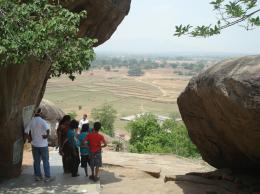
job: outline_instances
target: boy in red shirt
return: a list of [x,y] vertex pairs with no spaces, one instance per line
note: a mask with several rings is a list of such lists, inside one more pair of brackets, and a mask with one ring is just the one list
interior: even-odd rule
[[94,125],[93,132],[88,134],[84,141],[88,141],[89,143],[90,152],[91,168],[92,174],[89,178],[97,182],[100,178],[99,177],[99,168],[102,167],[102,157],[101,152],[102,148],[107,146],[107,144],[103,136],[104,135],[99,134],[99,130],[101,129],[101,123],[99,122],[95,122]]

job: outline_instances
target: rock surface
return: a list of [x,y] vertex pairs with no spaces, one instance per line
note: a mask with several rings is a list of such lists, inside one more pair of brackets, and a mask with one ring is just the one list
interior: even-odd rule
[[23,142],[23,114],[25,120],[28,120],[31,116],[35,105],[39,103],[39,99],[42,98],[47,80],[46,76],[50,67],[50,64],[42,64],[33,59],[32,59],[26,64],[16,65],[12,65],[6,68],[0,68],[0,85],[1,89],[0,102],[0,124],[1,128],[0,145],[0,177],[11,177],[19,175],[21,171],[22,156]]
[[47,121],[50,127],[50,137],[48,138],[49,144],[49,145],[54,146],[58,145],[57,134],[56,129],[57,131],[58,124],[59,122],[65,114],[62,110],[53,103],[47,100],[43,99],[40,104],[39,106],[42,110],[42,114],[44,119]]
[[53,103],[48,100],[44,99],[43,99],[40,104],[39,106],[42,110],[42,114],[44,119],[48,121],[52,121],[56,123],[58,121],[62,119],[62,118],[65,114],[62,110]]
[[[57,151],[50,150],[50,162],[52,175],[56,177],[54,181],[49,183],[39,182],[35,182],[32,175],[33,171],[32,154],[28,150],[24,152],[24,157],[23,164],[24,170],[21,176],[4,182],[0,183],[1,193],[76,193],[127,194],[214,194],[246,194],[259,193],[259,178],[239,177],[239,181],[233,182],[218,177],[223,175],[219,170],[212,172],[204,172],[211,169],[207,164],[199,159],[185,159],[171,155],[155,155],[112,152],[103,150],[104,164],[101,170],[100,181],[95,183],[86,178],[83,169],[79,167],[79,172],[80,176],[72,179],[70,174],[63,174],[61,158]],[[156,178],[148,173],[154,172],[156,168],[161,169],[161,178]],[[193,175],[185,173],[195,171]],[[149,167],[144,169],[144,166]],[[224,171],[224,174],[229,172]]]
[[[237,184],[221,179],[209,179],[202,176],[196,176],[185,173],[189,172],[198,172],[204,174],[204,172],[213,169],[200,160],[192,159],[186,159],[172,155],[158,155],[154,154],[150,155],[146,154],[121,153],[115,152],[109,152],[103,151],[103,158],[104,166],[102,170],[100,183],[102,188],[101,193],[104,194],[168,194],[246,194],[251,193],[248,188],[241,190]],[[160,169],[160,178],[152,176],[149,172],[155,172],[157,168]]]
[[230,168],[236,171],[260,170],[260,91],[260,56],[249,56],[244,58],[226,60],[215,65],[200,74],[191,80],[184,92],[178,97],[178,105],[182,118],[186,125],[190,136],[192,140],[197,146],[204,160],[216,168]]
[[97,46],[103,43],[110,38],[124,18],[129,13],[131,0],[100,0],[96,1],[90,0],[74,0],[72,1],[63,1],[63,5],[69,9],[74,12],[78,12],[83,10],[87,10],[87,18],[81,23],[79,36],[86,36],[98,39]]
[[214,169],[201,160],[196,160],[178,157],[174,155],[167,155],[145,154],[141,154],[122,152],[118,152],[104,151],[102,156],[104,165],[109,165],[121,167],[134,169],[139,170],[145,173],[154,178],[162,178],[168,174],[184,174],[188,173],[192,171],[203,172],[212,170]]
[[[44,93],[46,84],[49,77],[50,64],[43,64],[38,62],[37,59],[31,59],[25,64],[13,65],[6,67],[0,68],[0,85],[1,89],[0,102],[0,123],[2,134],[0,137],[0,177],[11,177],[18,176],[21,171],[23,140],[23,119],[28,121],[33,107],[39,105]],[[83,36],[87,35],[93,38],[97,38],[99,40],[98,45],[109,39],[120,23],[128,13],[130,6],[131,0],[100,0],[96,1],[90,0],[80,0],[76,1],[66,1],[70,3],[63,5],[74,11],[78,11],[87,9],[88,13],[88,18],[82,22],[80,29],[80,35]],[[25,116],[23,118],[23,111]]]

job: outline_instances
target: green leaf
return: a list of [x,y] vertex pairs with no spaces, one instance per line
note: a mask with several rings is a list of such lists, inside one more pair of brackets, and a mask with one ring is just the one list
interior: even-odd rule
[[87,37],[81,38],[77,37],[77,32],[79,31],[80,19],[86,17],[86,11],[79,13],[73,13],[59,5],[55,5],[49,4],[47,0],[23,1],[23,4],[19,1],[0,0],[0,9],[2,13],[0,23],[0,67],[5,67],[7,65],[24,63],[29,57],[34,56],[43,61],[48,60],[52,63],[51,72],[51,76],[59,76],[62,74],[68,74],[69,78],[75,79],[74,73],[79,73],[89,68],[91,62],[95,57],[93,46],[96,41]]

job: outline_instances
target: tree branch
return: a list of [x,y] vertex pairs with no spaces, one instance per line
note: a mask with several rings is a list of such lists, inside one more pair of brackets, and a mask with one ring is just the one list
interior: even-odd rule
[[260,9],[259,9],[255,11],[247,15],[246,15],[239,19],[229,23],[226,25],[220,27],[219,29],[222,30],[227,28],[231,26],[246,20],[247,19],[258,12],[260,12]]

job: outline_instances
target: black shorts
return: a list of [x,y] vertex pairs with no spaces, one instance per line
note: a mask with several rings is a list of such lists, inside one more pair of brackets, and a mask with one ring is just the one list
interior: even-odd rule
[[88,163],[90,167],[90,159],[89,155],[81,155],[81,166],[82,168],[86,168],[87,166]]

